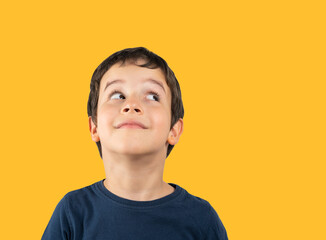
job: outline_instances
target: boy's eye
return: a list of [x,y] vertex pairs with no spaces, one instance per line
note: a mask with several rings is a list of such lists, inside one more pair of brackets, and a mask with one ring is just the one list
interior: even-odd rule
[[160,99],[158,93],[154,92],[150,91],[152,92],[148,92],[151,93],[148,95],[153,95],[154,97],[155,102],[156,101],[160,101],[158,100]]
[[[125,98],[119,91],[115,90],[110,94],[110,99],[125,99]],[[150,93],[149,91],[149,96],[152,95],[153,95],[153,98],[151,98],[155,100],[153,101],[158,101],[160,100],[159,95],[158,93],[151,91]],[[119,97],[122,96],[122,98]],[[117,97],[114,97],[115,96]]]
[[[116,91],[113,91],[110,95],[110,99],[120,99],[122,98],[119,98],[119,94],[121,96],[123,96],[120,92]],[[111,98],[114,96],[116,96],[114,95],[118,96],[117,98],[115,97],[116,98]]]

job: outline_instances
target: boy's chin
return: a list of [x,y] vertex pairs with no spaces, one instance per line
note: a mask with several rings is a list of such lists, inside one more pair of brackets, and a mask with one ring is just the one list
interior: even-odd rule
[[[127,156],[133,157],[131,156],[139,157],[143,156],[145,157],[151,155],[160,155],[160,153],[161,151],[150,148],[147,145],[146,147],[132,146],[120,147],[113,149],[109,150],[116,155]],[[167,150],[162,149],[165,151]]]

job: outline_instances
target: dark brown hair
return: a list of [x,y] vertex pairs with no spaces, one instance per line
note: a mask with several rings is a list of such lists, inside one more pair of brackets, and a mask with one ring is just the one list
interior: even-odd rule
[[[143,47],[137,47],[135,48],[127,48],[117,52],[113,54],[106,59],[97,67],[92,76],[90,86],[90,92],[87,106],[87,110],[88,116],[91,116],[93,122],[97,127],[97,111],[99,95],[100,83],[103,76],[110,68],[110,67],[119,62],[123,65],[127,61],[125,60],[131,61],[135,64],[137,59],[143,59],[148,62],[136,66],[149,68],[151,69],[160,68],[163,72],[165,76],[166,82],[170,89],[172,98],[171,101],[171,124],[170,131],[179,118],[184,118],[184,109],[182,100],[180,87],[178,82],[173,72],[168,65],[164,59],[154,53]],[[102,159],[102,154],[101,145],[100,141],[96,142],[101,157]],[[174,146],[169,144],[166,158],[169,155]]]

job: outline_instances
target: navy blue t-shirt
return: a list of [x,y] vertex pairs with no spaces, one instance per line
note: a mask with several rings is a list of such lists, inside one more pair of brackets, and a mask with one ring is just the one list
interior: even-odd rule
[[147,201],[135,201],[119,197],[108,190],[103,183],[104,179],[89,186],[67,193],[60,201],[56,207],[42,237],[42,240],[58,240],[62,239],[77,240],[190,240],[228,240],[226,231],[218,215],[212,206],[205,200],[190,194],[184,189],[176,184],[168,183],[175,188],[174,192],[164,197],[155,200]]

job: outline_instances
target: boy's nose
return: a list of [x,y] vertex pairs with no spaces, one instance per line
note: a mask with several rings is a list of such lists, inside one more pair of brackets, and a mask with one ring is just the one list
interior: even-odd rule
[[139,105],[138,105],[134,103],[132,104],[127,104],[123,107],[122,112],[123,113],[132,113],[130,112],[142,113],[142,111]]

